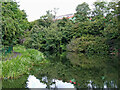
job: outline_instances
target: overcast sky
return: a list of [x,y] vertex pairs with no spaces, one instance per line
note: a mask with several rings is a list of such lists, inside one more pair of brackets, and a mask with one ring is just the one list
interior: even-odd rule
[[[80,4],[84,2],[87,2],[90,6],[91,9],[92,7],[93,2],[98,1],[96,0],[16,0],[20,6],[21,11],[22,10],[25,10],[26,13],[28,17],[27,16],[28,20],[29,21],[33,21],[40,18],[40,16],[45,15],[47,10],[53,10],[55,8],[59,8],[56,15],[58,16],[61,15],[69,14],[74,13],[76,8],[78,4]],[[106,0],[108,1],[110,0]]]

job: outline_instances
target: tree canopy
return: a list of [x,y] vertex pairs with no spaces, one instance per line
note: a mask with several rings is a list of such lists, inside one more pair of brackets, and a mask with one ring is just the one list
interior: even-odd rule
[[2,2],[2,43],[5,45],[11,45],[19,43],[19,39],[24,38],[24,40],[23,45],[24,45],[29,48],[33,48],[41,50],[48,50],[57,51],[72,49],[68,51],[74,50],[73,48],[78,51],[87,52],[92,51],[93,53],[96,52],[106,51],[111,52],[117,52],[118,47],[119,31],[119,27],[118,29],[119,23],[119,7],[116,6],[120,3],[114,2],[107,2],[103,1],[101,2],[94,2],[94,9],[90,11],[89,5],[86,3],[79,4],[76,8],[76,13],[75,13],[73,18],[75,18],[74,20],[70,19],[64,17],[63,19],[59,20],[55,20],[55,15],[52,14],[50,10],[46,11],[46,15],[39,17],[41,18],[32,22],[28,22],[26,17],[26,13],[22,10],[22,12],[19,8],[19,7],[16,2]]
[[4,45],[8,45],[8,46],[12,45],[17,44],[20,38],[22,38],[23,34],[24,36],[24,31],[27,30],[28,26],[29,26],[28,23],[26,16],[27,16],[25,12],[23,11],[25,10],[21,10],[20,11],[19,6],[16,2],[10,1],[12,2],[2,2],[2,44]]

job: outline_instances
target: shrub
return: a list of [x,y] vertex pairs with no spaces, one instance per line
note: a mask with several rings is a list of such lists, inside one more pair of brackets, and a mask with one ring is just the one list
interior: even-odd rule
[[32,65],[40,65],[41,63],[45,63],[47,62],[44,57],[42,53],[37,50],[31,49],[25,49],[25,47],[23,46],[17,46],[15,47],[14,48],[14,52],[18,52],[21,53],[21,56],[16,56],[18,57],[13,58],[10,60],[8,59],[7,61],[3,61],[2,64],[2,75],[3,79],[4,77],[11,78],[9,77],[15,78],[21,75],[25,74],[29,74],[30,69],[34,66]]
[[72,42],[69,42],[68,46],[67,44],[67,50],[70,51],[86,52],[91,52],[96,53],[103,52],[108,50],[108,47],[105,43],[105,39],[100,37],[95,37],[91,35],[85,35],[87,36],[83,36],[79,38],[75,38],[70,41]]

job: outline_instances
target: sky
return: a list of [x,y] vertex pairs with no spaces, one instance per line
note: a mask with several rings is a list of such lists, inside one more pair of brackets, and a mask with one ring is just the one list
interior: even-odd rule
[[55,8],[59,8],[57,11],[56,17],[57,16],[68,14],[75,13],[75,10],[77,6],[78,5],[84,2],[88,3],[90,6],[91,9],[92,7],[93,2],[98,1],[96,0],[16,0],[20,6],[19,8],[22,10],[26,10],[25,11],[27,15],[28,21],[31,21],[29,22],[36,20],[40,18],[40,16],[41,16],[45,15],[47,10],[53,10]]

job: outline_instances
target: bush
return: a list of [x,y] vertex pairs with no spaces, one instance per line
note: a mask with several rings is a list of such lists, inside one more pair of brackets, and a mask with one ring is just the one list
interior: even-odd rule
[[105,39],[100,37],[95,37],[91,35],[85,35],[87,36],[83,36],[79,38],[75,38],[70,41],[72,42],[69,42],[68,46],[67,44],[67,49],[68,51],[83,52],[91,52],[95,53],[104,52],[108,50],[108,47],[105,43]]
[[31,32],[29,36],[25,38],[27,39],[25,41],[24,44],[25,46],[29,48],[32,48],[40,50],[59,50],[61,38],[62,38],[62,33],[59,31],[58,30],[56,26],[57,25],[52,24],[54,25],[51,25],[51,27],[44,27],[40,26],[42,27],[34,26],[30,32]]
[[8,59],[7,61],[3,61],[2,64],[2,75],[3,79],[4,77],[11,78],[9,77],[15,78],[23,74],[29,74],[29,70],[34,66],[32,65],[40,65],[41,63],[45,63],[47,62],[44,57],[42,53],[37,50],[31,49],[25,49],[24,46],[16,46],[15,48],[14,46],[14,51],[17,52],[21,53],[21,56],[16,56],[18,57],[13,58],[10,60]]

